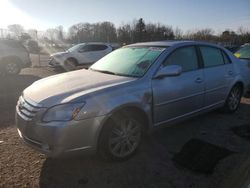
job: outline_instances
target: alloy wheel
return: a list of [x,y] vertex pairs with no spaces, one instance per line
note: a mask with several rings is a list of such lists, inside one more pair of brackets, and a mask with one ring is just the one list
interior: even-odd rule
[[119,122],[116,126],[114,126],[110,133],[109,140],[109,149],[112,154],[117,157],[122,158],[127,156],[134,152],[137,148],[140,142],[141,138],[141,127],[139,123],[135,120],[131,118],[132,119],[128,118],[120,121]]
[[228,100],[228,107],[229,107],[231,111],[233,111],[237,109],[241,99],[241,91],[239,87],[234,87],[230,93]]
[[6,72],[9,74],[18,74],[20,69],[18,65],[15,63],[7,63],[5,67]]

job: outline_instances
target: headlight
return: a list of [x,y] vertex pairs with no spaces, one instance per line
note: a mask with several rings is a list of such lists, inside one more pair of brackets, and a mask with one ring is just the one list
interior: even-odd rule
[[78,114],[81,110],[85,103],[66,103],[68,104],[63,104],[54,106],[48,109],[45,113],[42,119],[42,121],[46,122],[57,121],[69,121],[74,119]]

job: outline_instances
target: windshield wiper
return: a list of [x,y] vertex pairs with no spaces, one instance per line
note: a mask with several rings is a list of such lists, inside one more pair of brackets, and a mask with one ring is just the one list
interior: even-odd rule
[[99,70],[90,68],[90,70],[103,73],[108,74],[116,75],[116,73],[110,71],[104,70]]
[[119,73],[115,73],[111,71],[105,70],[99,70],[91,68],[88,69],[90,70],[103,73],[108,74],[119,76],[130,77],[138,78],[140,76],[132,75],[125,74]]

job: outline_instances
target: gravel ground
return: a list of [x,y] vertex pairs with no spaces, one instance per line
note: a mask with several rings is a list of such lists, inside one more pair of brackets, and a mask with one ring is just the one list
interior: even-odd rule
[[[225,182],[230,182],[232,176],[237,176],[235,169],[241,169],[240,166],[250,159],[249,153],[250,141],[235,135],[231,129],[232,127],[250,124],[250,99],[242,99],[242,104],[240,110],[234,114],[224,114],[217,111],[197,117],[191,120],[166,128],[158,129],[148,136],[145,142],[135,155],[127,161],[117,163],[105,162],[101,160],[96,156],[85,156],[61,159],[50,159],[24,145],[18,135],[14,123],[14,110],[16,101],[22,90],[36,80],[56,73],[50,68],[31,68],[23,70],[20,76],[0,79],[0,98],[3,103],[0,108],[0,187],[102,187],[145,187],[154,188],[158,187],[181,188],[185,187],[192,188],[207,188],[229,186]],[[219,162],[211,174],[205,174],[192,171],[174,163],[172,159],[182,148],[186,142],[193,138],[197,138],[227,149],[235,153],[230,155]],[[208,158],[212,156],[204,156]]]

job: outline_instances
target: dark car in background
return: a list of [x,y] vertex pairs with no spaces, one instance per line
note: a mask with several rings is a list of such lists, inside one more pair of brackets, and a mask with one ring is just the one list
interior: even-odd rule
[[15,75],[19,73],[21,70],[23,68],[31,66],[31,62],[30,60],[29,53],[25,47],[18,41],[14,40],[2,39],[0,39],[0,73],[3,74]]
[[229,46],[224,46],[224,47],[233,53],[234,53],[241,47],[237,45],[227,45]]

